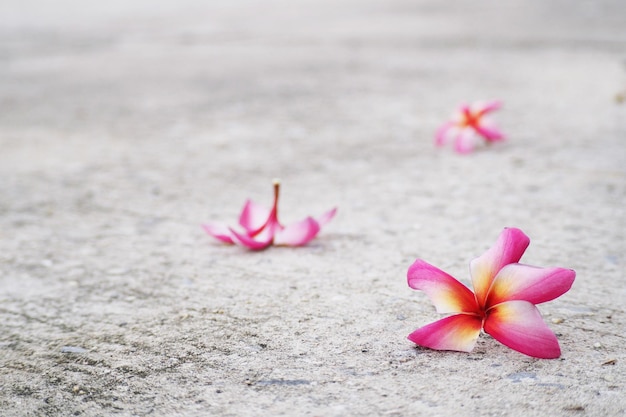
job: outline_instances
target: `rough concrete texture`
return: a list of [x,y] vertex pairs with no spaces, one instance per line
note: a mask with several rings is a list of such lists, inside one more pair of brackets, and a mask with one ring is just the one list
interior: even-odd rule
[[[0,4],[0,416],[205,416],[309,415],[314,416],[623,416],[626,409],[625,300],[626,102],[626,4],[622,1],[545,1],[481,2],[421,0],[231,1],[21,1]],[[578,272],[572,291],[539,308],[561,343],[562,358],[540,361],[510,350],[483,333],[473,353],[438,352],[416,347],[405,338],[412,330],[440,317],[424,294],[408,289],[405,270],[419,256],[468,283],[468,262],[490,246],[504,226],[521,227],[533,240],[522,261],[533,265],[571,267]],[[338,215],[308,247],[251,252],[213,242],[199,227],[202,221],[234,222],[246,197],[269,205],[273,177],[282,178],[281,217],[287,223],[338,205]],[[433,146],[432,134],[462,100],[501,98],[506,107],[495,116],[509,140],[465,157]]]

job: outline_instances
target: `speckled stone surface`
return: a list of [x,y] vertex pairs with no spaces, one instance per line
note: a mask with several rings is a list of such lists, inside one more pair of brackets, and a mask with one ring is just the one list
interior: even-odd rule
[[[625,414],[626,241],[626,5],[620,1],[475,2],[422,0],[360,1],[110,1],[99,4],[67,1],[5,1],[0,7],[0,411],[1,416],[279,416],[620,416]],[[520,227],[532,240],[522,261],[533,265],[572,267],[578,274],[571,292],[539,308],[561,343],[561,359],[540,361],[510,350],[483,333],[473,353],[436,352],[416,347],[405,338],[412,330],[439,317],[425,295],[407,288],[406,269],[418,256],[468,283],[468,263],[492,244],[504,226]],[[201,230],[200,223],[211,220],[234,223],[246,197],[269,205],[272,178],[282,178],[281,217],[286,223],[338,206],[338,215],[310,245],[299,249],[273,248],[258,254],[216,243]],[[433,146],[433,133],[461,101],[500,98],[506,105],[495,117],[509,141],[463,156]]]

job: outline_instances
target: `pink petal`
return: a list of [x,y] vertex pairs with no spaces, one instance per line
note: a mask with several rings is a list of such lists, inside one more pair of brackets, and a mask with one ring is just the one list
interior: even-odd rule
[[538,304],[552,300],[562,295],[570,289],[575,279],[575,271],[569,269],[559,268],[542,268],[519,264],[510,264],[505,266],[499,271],[494,280],[487,298],[486,305],[491,306],[507,301],[514,300],[524,300],[534,304]]
[[469,104],[465,103],[463,103],[459,105],[457,109],[457,115],[458,115],[462,116],[463,120],[464,120],[467,114],[471,112],[471,108]]
[[247,200],[241,213],[239,219],[239,223],[247,232],[251,233],[261,228],[267,221],[270,215],[270,210],[256,203],[251,200]]
[[442,146],[446,143],[447,134],[449,131],[455,124],[454,122],[447,122],[438,128],[435,137],[435,144],[438,146]]
[[274,243],[278,245],[298,246],[306,244],[316,236],[320,229],[319,225],[312,217],[307,217],[306,219],[290,225],[286,226],[281,230],[276,232]]
[[458,134],[455,139],[455,143],[454,144],[456,152],[463,154],[469,153],[473,151],[475,144],[475,130],[471,128],[462,128]]
[[319,224],[320,228],[324,226],[331,221],[334,217],[337,211],[337,208],[334,208],[323,214],[317,219],[317,223]]
[[407,273],[407,279],[409,287],[418,290],[424,291],[432,301],[439,313],[457,313],[461,312],[470,313],[478,313],[479,309],[473,293],[463,284],[445,272],[427,263],[418,258],[410,267]]
[[496,243],[486,252],[481,256],[471,261],[470,266],[470,271],[475,294],[479,305],[484,306],[488,291],[497,273],[506,265],[512,263],[517,263],[520,259],[530,242],[529,238],[520,230],[516,228],[505,228],[500,234]]
[[227,226],[215,223],[211,223],[207,224],[203,224],[202,226],[205,231],[210,235],[214,237],[223,242],[232,244],[233,242],[229,228]]
[[484,326],[485,331],[501,343],[517,351],[533,357],[550,359],[559,357],[561,353],[557,338],[544,322],[538,310],[531,302],[517,300],[501,303],[488,310]]
[[493,126],[488,126],[490,125],[483,123],[478,124],[480,125],[475,126],[476,131],[481,135],[489,142],[493,142],[500,141],[504,140],[505,136],[500,130]]
[[232,236],[234,243],[244,246],[252,250],[261,250],[269,247],[272,243],[274,237],[273,233],[264,233],[259,235],[255,238],[249,237],[248,235],[239,233],[231,228],[230,227],[230,232]]
[[407,337],[407,338],[418,345],[438,350],[449,350],[466,352],[470,352],[473,348],[480,333],[482,323],[482,319],[478,316],[466,314],[457,314],[437,321],[416,330]]
[[502,106],[502,102],[498,100],[493,100],[487,102],[481,103],[483,102],[478,102],[473,105],[473,109],[476,114],[477,112],[478,117],[500,109]]

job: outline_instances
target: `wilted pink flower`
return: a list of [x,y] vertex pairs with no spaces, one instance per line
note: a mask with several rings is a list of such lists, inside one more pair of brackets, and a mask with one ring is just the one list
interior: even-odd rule
[[488,114],[499,109],[502,105],[500,101],[491,101],[485,103],[481,102],[477,102],[470,105],[465,104],[461,105],[453,115],[452,120],[442,125],[437,131],[435,141],[437,146],[443,146],[451,137],[454,141],[454,147],[457,152],[465,154],[471,152],[479,141],[479,136],[483,138],[487,144],[504,140],[504,136],[489,118]]
[[272,245],[299,246],[304,245],[314,238],[323,226],[333,218],[337,209],[335,208],[325,213],[317,219],[310,217],[284,227],[278,220],[278,201],[280,184],[278,180],[274,180],[274,201],[271,210],[257,204],[247,199],[239,218],[239,224],[245,230],[239,231],[221,224],[211,223],[202,225],[205,231],[212,236],[225,243],[241,245],[253,250],[262,250]]
[[451,350],[468,352],[472,350],[482,329],[504,345],[527,355],[540,358],[556,358],[560,356],[560,348],[555,335],[544,322],[535,305],[555,299],[569,290],[575,279],[575,272],[569,269],[557,268],[541,268],[517,263],[530,243],[529,238],[519,229],[505,227],[494,246],[481,256],[470,263],[470,271],[474,292],[453,277],[420,259],[416,260],[407,272],[408,284],[411,288],[424,291],[432,301],[439,313],[454,313],[449,316],[418,329],[408,336],[409,340],[421,346],[439,350]]

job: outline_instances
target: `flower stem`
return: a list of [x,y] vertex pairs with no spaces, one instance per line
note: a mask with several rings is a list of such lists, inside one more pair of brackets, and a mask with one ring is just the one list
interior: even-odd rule
[[274,180],[273,178],[274,195],[274,199],[271,217],[273,215],[274,219],[277,220],[278,212],[278,202],[280,186],[280,180],[276,178]]

